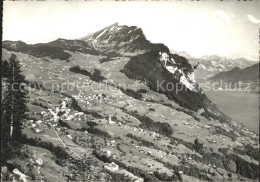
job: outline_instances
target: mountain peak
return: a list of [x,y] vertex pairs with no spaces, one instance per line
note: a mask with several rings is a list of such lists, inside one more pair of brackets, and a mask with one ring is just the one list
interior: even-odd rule
[[170,51],[167,47],[162,44],[154,44],[147,40],[141,28],[135,27],[137,26],[118,25],[118,23],[114,23],[114,24],[102,29],[83,38],[81,39],[84,41],[94,48],[94,49],[105,52],[121,52],[125,53],[144,52],[148,50],[152,50],[156,49],[160,51]]
[[190,54],[185,51],[182,51],[178,52],[174,50],[169,51],[173,54],[177,54],[178,55],[186,58],[187,59],[193,59],[193,58]]
[[113,27],[120,27],[120,25],[118,25],[118,22],[116,22],[100,30],[101,31],[107,29],[109,29]]
[[115,24],[110,25],[110,27],[114,26],[118,26],[118,22],[113,23]]

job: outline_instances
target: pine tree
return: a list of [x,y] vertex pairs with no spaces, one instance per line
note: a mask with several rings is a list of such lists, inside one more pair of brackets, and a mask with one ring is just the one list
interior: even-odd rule
[[8,74],[10,66],[9,65],[8,61],[6,60],[2,62],[2,70],[1,71],[2,75],[1,73],[2,78],[6,78]]
[[1,163],[4,164],[9,157],[11,152],[10,139],[10,123],[11,113],[10,96],[8,93],[8,87],[6,82],[6,78],[10,72],[9,71],[9,63],[5,60],[6,61],[2,62],[2,86],[2,92],[4,89],[4,93],[2,95],[1,117],[1,160],[2,158]]
[[22,127],[23,121],[26,117],[26,111],[28,111],[26,104],[26,93],[24,89],[25,85],[24,84],[25,82],[24,77],[21,73],[20,67],[21,67],[18,59],[13,53],[8,61],[9,65],[8,71],[6,74],[5,86],[6,85],[5,91],[3,96],[4,98],[2,102],[2,137],[4,137],[4,142],[6,146],[11,145],[14,147],[18,147],[21,142],[22,134]]
[[14,141],[17,142],[21,142],[20,140],[22,137],[22,129],[23,121],[26,117],[26,113],[28,110],[26,103],[26,96],[27,94],[24,88],[25,88],[25,78],[21,73],[21,67],[18,58],[13,54],[12,54],[9,61],[10,67],[10,83],[12,83],[11,93],[12,99],[12,117],[13,131],[9,132],[13,142]]

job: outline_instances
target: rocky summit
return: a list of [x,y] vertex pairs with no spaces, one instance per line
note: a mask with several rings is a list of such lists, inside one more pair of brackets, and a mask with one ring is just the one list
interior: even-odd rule
[[[28,116],[23,123],[23,143],[19,157],[12,157],[2,168],[2,179],[26,181],[112,181],[140,182],[155,181],[257,181],[259,174],[259,137],[254,133],[222,113],[197,84],[193,67],[186,58],[176,53],[171,53],[165,45],[152,43],[146,38],[142,29],[134,26],[123,26],[114,24],[77,40],[60,39],[47,43],[30,45],[22,42],[2,41],[2,64],[14,54],[20,62],[22,73],[25,78],[25,89],[27,93]],[[2,81],[4,86],[6,81],[4,77]]]
[[119,52],[123,54],[128,54],[135,53],[137,52],[142,53],[149,50],[168,50],[168,48],[162,44],[154,44],[147,40],[141,28],[134,26],[128,27],[130,26],[121,26],[117,24],[119,23],[116,23],[103,29],[97,32],[91,34],[81,39],[97,50],[99,50],[103,52]]

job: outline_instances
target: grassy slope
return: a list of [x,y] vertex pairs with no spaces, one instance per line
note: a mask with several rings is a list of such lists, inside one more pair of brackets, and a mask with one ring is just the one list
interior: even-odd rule
[[[229,135],[228,131],[234,132],[228,125],[217,122],[213,120],[209,121],[203,117],[198,115],[200,122],[196,121],[193,117],[180,111],[181,107],[161,94],[156,93],[152,91],[145,85],[141,82],[135,82],[118,71],[123,69],[129,58],[125,57],[121,57],[113,61],[101,63],[98,61],[103,57],[81,54],[71,53],[70,61],[61,65],[57,60],[48,59],[50,62],[20,53],[16,53],[23,65],[22,69],[28,80],[38,82],[59,83],[63,81],[85,81],[91,84],[94,90],[87,90],[84,94],[88,96],[100,93],[98,89],[100,84],[92,80],[87,76],[70,72],[69,68],[78,65],[86,70],[90,72],[94,69],[99,69],[109,84],[108,91],[104,90],[100,92],[106,95],[106,101],[103,96],[101,100],[89,100],[89,104],[80,101],[78,105],[86,112],[85,119],[80,121],[76,119],[72,121],[71,126],[78,124],[79,128],[84,127],[90,127],[85,122],[89,120],[96,123],[95,130],[88,129],[89,133],[68,129],[59,132],[64,142],[68,145],[69,149],[74,151],[82,157],[86,154],[91,158],[92,162],[96,160],[98,165],[94,168],[100,171],[104,163],[92,156],[93,149],[100,153],[110,150],[112,154],[115,154],[113,160],[120,165],[120,169],[125,168],[136,176],[140,176],[140,171],[151,172],[158,171],[165,172],[168,176],[173,175],[172,168],[176,171],[183,170],[185,180],[201,180],[209,178],[216,181],[224,180],[232,170],[228,166],[228,162],[233,161],[238,165],[242,160],[244,163],[244,171],[249,170],[249,163],[253,162],[254,166],[258,165],[256,159],[251,159],[246,155],[241,155],[242,159],[232,159],[229,155],[233,153],[232,149],[226,156],[229,159],[219,157],[218,160],[196,151],[194,145],[194,140],[198,137],[201,143],[206,144],[202,151],[205,153],[212,153],[217,156],[224,156],[219,148],[230,148],[241,147],[242,143],[251,145],[257,149],[257,143],[252,134],[242,129],[243,137],[237,137],[235,142]],[[143,123],[139,118],[144,116],[148,117],[155,122],[168,123],[173,133],[170,137],[147,129],[141,130],[139,126]],[[42,99],[51,103],[45,103],[48,108],[52,108],[59,105],[60,97],[60,93],[52,93],[47,90],[41,93],[38,91],[33,91],[30,96],[30,100],[34,99],[39,102]],[[135,89],[137,84],[137,90],[143,89],[148,91],[141,95],[148,100],[141,100],[135,99],[124,93],[116,87],[123,82],[127,83],[128,88]],[[47,128],[45,134],[35,134],[27,127],[24,132],[30,137],[39,137],[43,140],[50,141],[56,145],[60,145],[54,132]],[[32,117],[39,117],[32,112],[39,112],[46,109],[37,106],[29,105]],[[108,114],[112,115],[117,124],[107,124],[106,118]],[[116,148],[107,144],[112,140],[116,141]],[[243,175],[248,178],[254,178],[254,171],[250,172],[247,171],[250,176]],[[76,90],[71,91],[65,90],[68,95],[77,94]],[[168,103],[172,103],[173,107],[165,106],[159,102]],[[234,181],[238,180],[238,175],[234,173],[232,177]],[[7,57],[11,54],[4,50],[3,57]],[[138,138],[133,139],[126,136],[129,133]],[[73,138],[73,142],[65,136],[69,133]],[[112,138],[105,137],[99,134],[106,133]],[[97,129],[104,132],[95,133],[91,134],[91,131],[97,131]],[[46,88],[51,89],[50,84],[45,84]],[[46,128],[45,124],[41,124],[40,128]],[[208,163],[216,165],[214,168]],[[147,146],[147,141],[152,143]],[[220,132],[219,127],[223,128]],[[137,171],[132,168],[137,168]],[[45,120],[48,118],[41,118]]]

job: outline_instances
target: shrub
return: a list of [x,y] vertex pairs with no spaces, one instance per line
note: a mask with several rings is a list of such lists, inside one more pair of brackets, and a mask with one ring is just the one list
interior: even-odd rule
[[65,127],[69,129],[71,129],[70,125],[66,122],[60,119],[58,121],[60,125],[60,126]]
[[66,159],[70,157],[65,150],[65,149],[59,146],[54,146],[53,143],[49,142],[41,141],[41,139],[39,138],[29,138],[25,136],[23,136],[23,140],[22,140],[24,144],[31,145],[31,146],[40,147],[48,150],[52,152],[57,158],[62,159]]
[[146,128],[153,131],[157,132],[168,137],[169,137],[173,134],[173,130],[172,130],[170,125],[169,124],[169,123],[154,122],[153,120],[148,117],[144,116],[138,116],[137,118],[143,123],[141,124],[140,125],[141,128]]
[[194,147],[195,151],[196,151],[201,154],[203,151],[203,144],[198,141],[200,140],[196,139],[194,141]]

